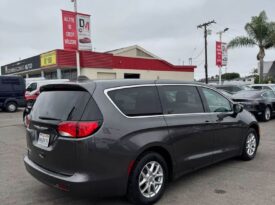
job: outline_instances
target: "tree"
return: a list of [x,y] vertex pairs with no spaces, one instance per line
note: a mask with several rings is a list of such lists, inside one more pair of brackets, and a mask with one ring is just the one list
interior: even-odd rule
[[258,46],[259,50],[258,54],[257,55],[257,60],[259,60],[260,64],[260,72],[259,81],[263,83],[263,67],[265,54],[265,50],[270,48],[275,47],[275,22],[269,22],[267,17],[265,11],[263,11],[258,15],[260,16],[254,16],[252,17],[250,22],[246,24],[244,28],[248,35],[249,36],[240,36],[236,37],[229,42],[228,47],[228,48],[245,47],[251,47]]
[[240,74],[238,73],[233,73],[235,72],[231,73],[228,73],[222,74],[222,79],[225,80],[232,80],[238,78],[240,78]]

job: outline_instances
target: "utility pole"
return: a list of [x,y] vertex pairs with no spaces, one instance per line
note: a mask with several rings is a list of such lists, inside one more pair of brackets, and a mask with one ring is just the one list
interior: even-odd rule
[[[225,28],[225,29],[216,33],[219,35],[219,39],[222,44],[222,34],[229,30],[229,28]],[[221,80],[222,72],[222,66],[223,66],[222,64],[219,68],[219,85],[223,84],[222,83],[222,78]]]
[[[80,68],[80,54],[78,49],[77,47],[76,53],[76,57],[77,71],[77,77],[80,76],[81,73]],[[76,21],[77,19],[77,0],[72,0],[70,1],[74,3],[74,11],[76,15]],[[77,23],[78,25],[78,22]]]
[[204,65],[205,69],[205,83],[208,84],[208,67],[207,52],[207,27],[212,24],[215,23],[217,23],[213,20],[199,25],[198,24],[197,28],[204,28],[204,32],[205,44],[205,67]]

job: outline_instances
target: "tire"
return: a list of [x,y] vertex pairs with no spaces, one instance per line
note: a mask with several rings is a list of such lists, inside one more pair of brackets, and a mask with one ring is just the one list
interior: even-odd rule
[[[128,186],[127,195],[128,200],[135,204],[144,205],[152,204],[159,200],[163,194],[167,185],[168,179],[168,169],[167,164],[164,158],[160,154],[153,152],[147,152],[141,157],[137,160],[129,177],[129,182]],[[152,173],[148,172],[150,168],[154,169]],[[146,190],[143,193],[142,190]],[[153,191],[154,188],[155,194]]]
[[12,102],[8,102],[5,107],[5,110],[8,112],[16,112],[18,107],[17,104],[18,103]]
[[269,106],[268,105],[265,109],[263,114],[262,115],[262,120],[266,122],[270,120],[271,118],[271,110]]
[[245,141],[243,147],[241,158],[242,160],[247,161],[251,160],[255,158],[259,142],[259,137],[255,129],[251,128],[250,128],[245,139]]

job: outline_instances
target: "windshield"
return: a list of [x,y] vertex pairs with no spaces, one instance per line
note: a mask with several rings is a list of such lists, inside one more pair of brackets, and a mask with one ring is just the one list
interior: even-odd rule
[[37,83],[32,83],[27,87],[26,91],[32,92],[33,91],[37,89]]

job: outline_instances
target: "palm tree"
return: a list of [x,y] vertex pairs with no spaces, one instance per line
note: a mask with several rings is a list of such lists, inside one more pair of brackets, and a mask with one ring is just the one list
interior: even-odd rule
[[268,19],[264,10],[258,15],[260,16],[254,16],[252,17],[250,22],[246,24],[244,28],[248,35],[249,36],[239,36],[230,41],[228,45],[228,48],[244,47],[251,47],[258,46],[259,50],[258,55],[257,53],[257,58],[260,62],[260,72],[259,81],[263,83],[263,66],[265,54],[265,50],[270,48],[275,47],[275,22],[268,22]]

